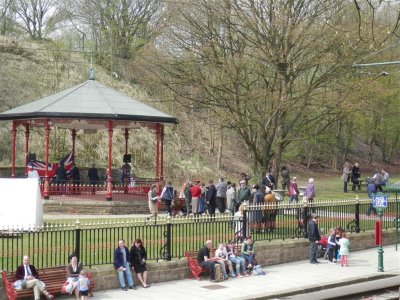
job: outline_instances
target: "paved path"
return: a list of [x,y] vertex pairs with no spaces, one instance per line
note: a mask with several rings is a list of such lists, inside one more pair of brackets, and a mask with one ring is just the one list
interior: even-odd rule
[[[311,265],[306,261],[302,261],[272,266],[264,268],[266,276],[253,276],[240,279],[232,279],[219,283],[212,284],[205,277],[200,281],[189,279],[154,284],[151,288],[125,291],[118,289],[95,292],[95,299],[103,300],[114,299],[152,299],[157,300],[197,299],[201,300],[210,299],[250,299],[279,298],[284,297],[287,293],[298,294],[305,292],[313,292],[322,288],[332,288],[371,279],[381,275],[395,274],[400,275],[400,249],[396,253],[394,245],[384,246],[384,273],[377,272],[377,252],[375,248],[351,253],[349,259],[349,267],[341,267],[337,264],[328,264],[327,261],[321,259],[321,263],[317,265]],[[323,299],[318,297],[313,299]]]

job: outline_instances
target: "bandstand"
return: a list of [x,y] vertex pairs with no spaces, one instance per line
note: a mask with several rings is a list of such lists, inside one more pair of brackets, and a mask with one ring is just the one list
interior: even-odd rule
[[[155,179],[146,180],[145,185],[152,183],[160,183],[163,179],[163,165],[164,125],[177,124],[177,119],[137,100],[122,94],[101,84],[92,78],[85,82],[68,89],[7,111],[0,113],[0,121],[12,121],[11,168],[11,177],[16,177],[16,149],[17,127],[22,126],[25,131],[25,146],[26,166],[28,165],[29,153],[29,143],[30,127],[44,127],[45,131],[44,141],[45,151],[45,173],[42,184],[42,195],[44,199],[49,199],[52,195],[56,195],[61,188],[50,184],[49,167],[49,142],[52,128],[60,128],[70,130],[72,142],[72,160],[75,156],[75,142],[77,131],[82,130],[89,132],[104,130],[108,131],[108,156],[106,181],[105,185],[63,187],[71,191],[68,195],[78,194],[82,197],[102,197],[107,200],[112,200],[114,193],[129,194],[128,182],[123,186],[113,185],[112,170],[112,159],[113,133],[117,130],[123,130],[125,138],[125,154],[128,155],[128,144],[130,133],[137,128],[146,127],[154,131],[156,138]],[[144,193],[145,189],[138,189],[136,193]],[[25,168],[25,175],[29,171]]]

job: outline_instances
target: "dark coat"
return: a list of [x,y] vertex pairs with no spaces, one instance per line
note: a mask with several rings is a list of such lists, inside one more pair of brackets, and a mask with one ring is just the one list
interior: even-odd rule
[[97,168],[93,167],[88,170],[88,177],[90,182],[95,182],[99,181],[99,177]]
[[[120,249],[119,247],[115,249],[114,256],[114,262],[113,264],[115,269],[117,269],[121,267],[123,267],[123,254],[121,248]],[[127,247],[125,245],[124,249],[126,253],[126,259],[128,263],[130,258],[129,253],[129,251]]]
[[314,220],[310,220],[308,224],[308,237],[309,241],[316,242],[314,241],[318,241],[321,239],[318,227],[318,225]]
[[[23,264],[17,268],[15,275],[15,280],[23,280],[25,277],[25,268]],[[29,265],[29,267],[33,277],[38,278],[39,278],[36,268],[32,265]]]
[[216,197],[217,191],[215,185],[211,184],[208,188],[207,195],[206,193],[206,198],[207,202],[211,203],[215,203],[216,201]]

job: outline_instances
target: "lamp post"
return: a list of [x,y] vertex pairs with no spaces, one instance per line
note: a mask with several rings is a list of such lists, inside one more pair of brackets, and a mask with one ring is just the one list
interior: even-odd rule
[[380,272],[384,272],[383,261],[383,253],[384,253],[382,245],[382,221],[383,209],[387,207],[388,200],[387,196],[383,193],[376,193],[373,198],[373,206],[377,209],[378,219],[375,226],[375,243],[377,247],[378,245],[377,253],[378,251],[378,266],[377,271]]

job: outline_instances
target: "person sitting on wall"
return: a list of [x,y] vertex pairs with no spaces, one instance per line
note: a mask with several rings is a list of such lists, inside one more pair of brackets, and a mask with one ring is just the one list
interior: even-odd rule
[[19,266],[16,271],[15,276],[14,289],[32,289],[34,293],[34,299],[37,300],[41,298],[41,294],[45,295],[46,299],[54,299],[54,296],[49,293],[45,288],[45,283],[39,280],[39,277],[36,268],[30,264],[29,256],[24,256],[22,265]]

